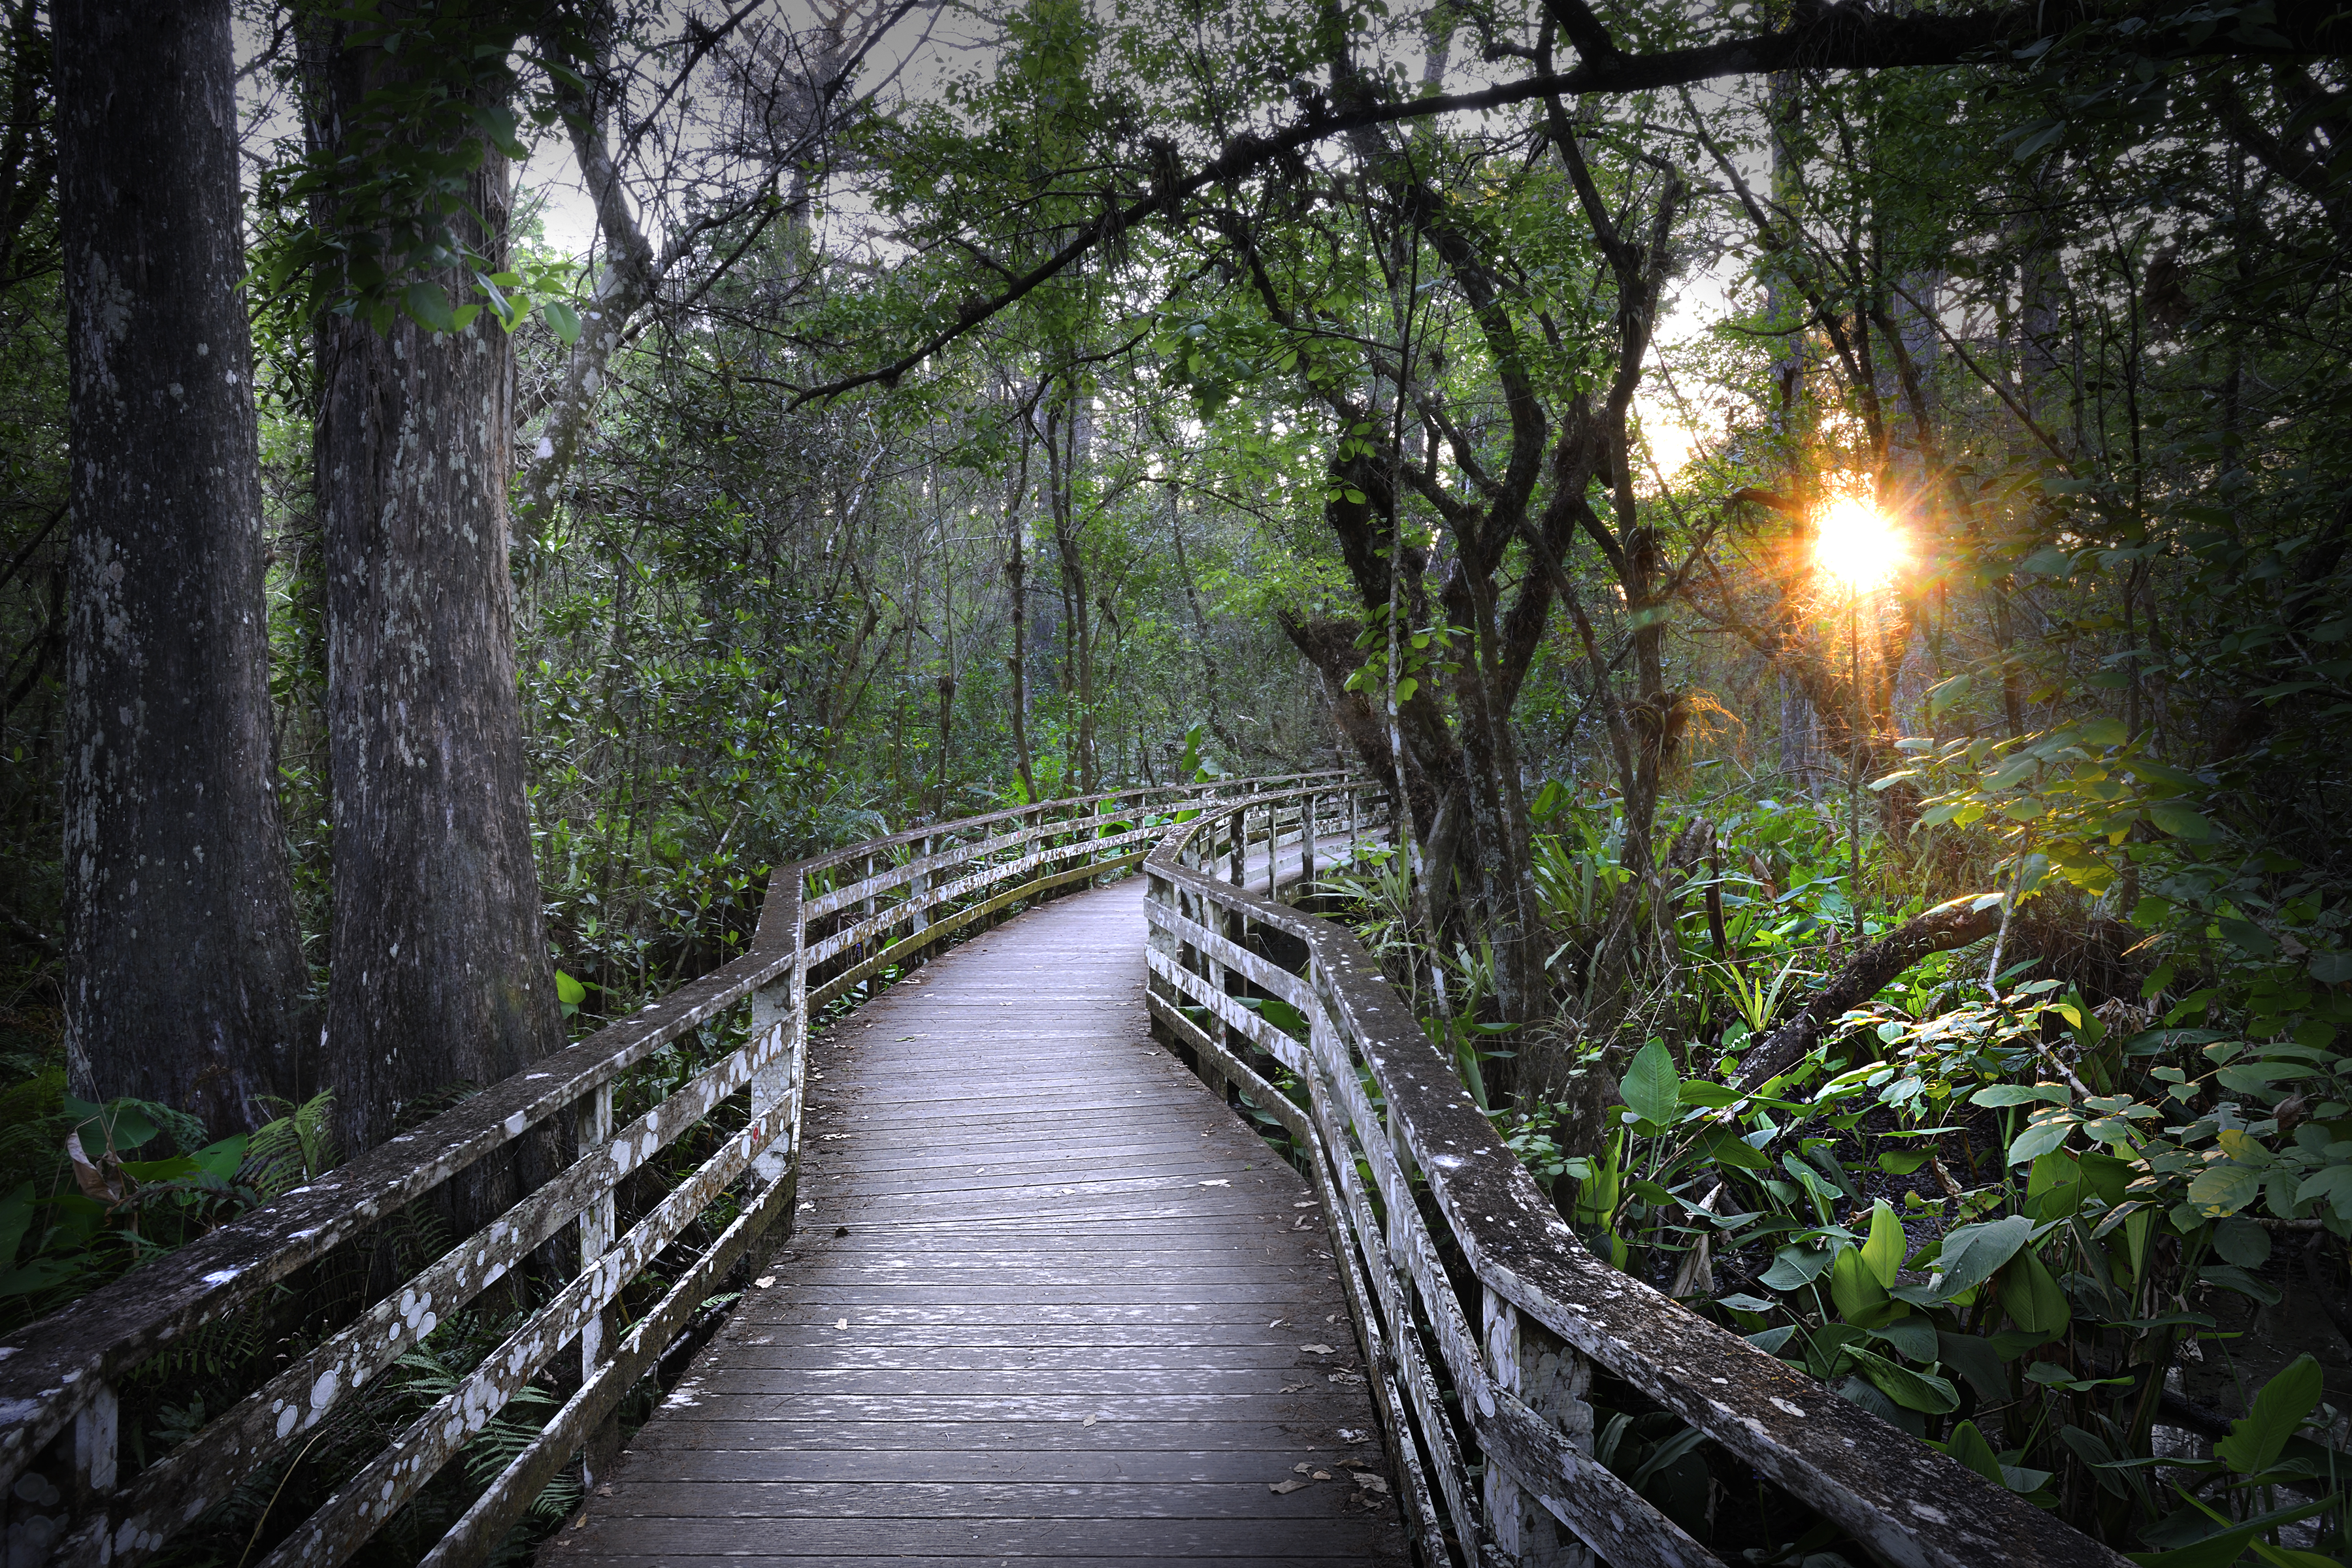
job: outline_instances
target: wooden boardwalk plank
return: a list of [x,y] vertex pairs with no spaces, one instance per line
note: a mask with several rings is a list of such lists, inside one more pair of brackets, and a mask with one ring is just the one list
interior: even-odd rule
[[651,1568],[708,1562],[816,1568],[917,1560],[977,1564],[1199,1563],[1237,1568],[1408,1561],[1392,1500],[1353,1475],[1390,1476],[1324,1230],[1305,1183],[1148,1036],[1139,880],[1049,903],[942,956],[822,1035],[813,1054],[797,1234],[658,1411],[585,1513],[548,1549],[561,1568]]

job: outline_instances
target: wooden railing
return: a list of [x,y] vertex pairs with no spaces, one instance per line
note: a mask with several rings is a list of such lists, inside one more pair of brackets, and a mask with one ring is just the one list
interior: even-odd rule
[[[1347,930],[1236,885],[1237,829],[1269,814],[1310,810],[1325,792],[1309,786],[1178,825],[1146,861],[1150,1013],[1169,1039],[1190,1051],[1210,1083],[1234,1086],[1282,1123],[1310,1165],[1402,1481],[1402,1500],[1425,1565],[1609,1563],[1612,1568],[1689,1568],[1719,1561],[1592,1458],[1592,1414],[1583,1399],[1597,1364],[1677,1415],[1893,1563],[1937,1568],[2125,1567],[2121,1557],[1829,1391],[1802,1373],[1588,1253],[1464,1089],[1453,1068]],[[1248,997],[1278,998],[1306,1021],[1304,1039],[1276,1026]],[[1253,1057],[1304,1090],[1303,1108],[1252,1065]],[[1445,1258],[1466,1268],[1471,1300],[1458,1291]]]
[[[565,1465],[601,1473],[617,1444],[617,1409],[732,1269],[793,1208],[809,1016],[936,942],[1052,889],[1134,867],[1180,811],[1215,803],[1221,820],[1257,791],[1339,775],[1137,790],[1024,807],[901,833],[775,870],[746,955],[296,1191],[82,1299],[0,1344],[0,1510],[5,1510],[7,1565],[135,1563],[150,1557],[263,1468],[297,1458],[355,1394],[498,1280],[539,1265],[572,1233],[578,1264],[548,1282],[522,1323],[272,1548],[260,1568],[335,1565],[364,1545],[532,1379],[575,1353],[579,1370],[560,1379],[564,1403],[423,1559],[450,1568],[485,1560]],[[384,1222],[539,1128],[563,1133],[578,1154],[544,1184],[370,1306],[166,1454],[126,1475],[116,1388],[145,1363],[232,1315],[267,1311],[273,1289],[343,1247],[367,1248]],[[614,1127],[614,1084],[659,1048],[705,1026],[742,1026],[742,1042],[625,1127]],[[612,1310],[622,1291],[724,1195],[735,1200],[733,1219],[625,1329]],[[621,1184],[694,1129],[713,1128],[716,1150],[623,1229]],[[1292,792],[1272,811],[1295,816],[1318,794]]]

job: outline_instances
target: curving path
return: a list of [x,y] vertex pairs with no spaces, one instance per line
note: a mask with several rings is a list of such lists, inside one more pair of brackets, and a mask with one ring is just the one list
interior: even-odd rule
[[1402,1563],[1408,1561],[1355,1338],[1309,1188],[1149,1034],[1144,1002],[1142,883],[1136,878],[1048,904],[938,958],[818,1038],[811,1058],[806,1158],[794,1236],[589,1504],[541,1559],[561,1568],[749,1563],[800,1568],[899,1560],[978,1563]]

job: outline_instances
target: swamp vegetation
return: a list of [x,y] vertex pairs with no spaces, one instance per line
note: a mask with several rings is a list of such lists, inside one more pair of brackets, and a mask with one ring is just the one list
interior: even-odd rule
[[[1587,1246],[2089,1534],[2161,1568],[2352,1562],[2352,621],[2351,12],[2279,0],[2095,0],[2062,6],[1326,0],[199,2],[163,8],[5,0],[0,75],[0,1331],[17,1329],[740,952],[772,866],[924,822],[1127,785],[1350,766],[1387,784],[1405,831],[1310,893],[1362,936]],[[123,1397],[126,1452],[163,1453],[376,1279],[411,1271],[538,1174],[530,1147],[262,1315],[199,1335]],[[1729,1562],[1860,1568],[1861,1552],[1629,1390],[1601,1386],[1597,1457]],[[237,1563],[483,1352],[535,1279],[454,1318],[297,1461],[259,1475],[169,1560]],[[363,1559],[414,1562],[501,1459],[494,1428]],[[731,1043],[716,1026],[638,1068],[621,1097],[642,1110]],[[517,1562],[579,1501],[559,1480],[509,1548]],[[499,1417],[517,1433],[553,1406],[553,1384]]]

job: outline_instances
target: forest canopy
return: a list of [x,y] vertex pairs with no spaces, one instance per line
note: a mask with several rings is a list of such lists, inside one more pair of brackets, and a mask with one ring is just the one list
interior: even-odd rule
[[[1368,939],[1479,1102],[1592,1248],[2121,1549],[2218,1540],[2167,1488],[2189,1478],[2232,1528],[2287,1498],[2327,1503],[2240,1543],[2275,1563],[2346,1551],[2336,1407],[2352,1408],[2352,625],[2351,14],[2331,4],[1348,0],[203,1],[150,26],[85,0],[7,0],[0,166],[0,1313],[24,1322],[269,1193],[232,1157],[205,1203],[125,1230],[121,1152],[355,1153],[743,952],[772,867],[913,825],[1125,786],[1348,766],[1386,785],[1403,831],[1316,897]],[[2288,1459],[2240,1465],[2229,1425],[2307,1348],[2327,1365]],[[1657,1433],[1623,1469],[1703,1540],[1716,1504]],[[541,1177],[530,1149],[471,1180],[459,1223]]]

